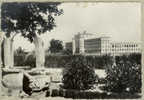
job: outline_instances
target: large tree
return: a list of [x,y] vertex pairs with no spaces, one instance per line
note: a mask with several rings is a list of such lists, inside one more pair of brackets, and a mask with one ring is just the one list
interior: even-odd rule
[[[15,34],[20,33],[23,37],[28,38],[29,41],[34,43],[35,44],[36,60],[36,65],[37,67],[41,67],[44,66],[45,59],[43,45],[44,45],[40,35],[48,32],[49,31],[53,30],[54,27],[56,27],[55,18],[55,16],[58,16],[62,14],[62,9],[59,9],[58,6],[61,3],[55,2],[42,3],[34,2],[22,3],[18,3],[14,2],[16,3],[3,3],[2,6],[2,29],[4,32],[6,36],[6,38],[10,38],[11,41],[15,35]],[[12,46],[7,46],[10,47]],[[8,58],[7,56],[6,58]],[[11,58],[10,56],[9,58]]]
[[49,49],[51,53],[57,53],[63,50],[63,48],[62,41],[53,39],[50,41],[50,45]]

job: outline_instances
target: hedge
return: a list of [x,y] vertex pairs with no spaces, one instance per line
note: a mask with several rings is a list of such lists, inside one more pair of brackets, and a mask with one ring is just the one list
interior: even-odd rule
[[[73,58],[73,56],[71,55],[46,55],[45,58],[45,67],[48,68],[64,68],[66,63],[71,61]],[[103,55],[105,56],[86,56],[86,62],[95,68],[100,69],[104,69],[107,64],[111,64],[112,62],[112,57],[108,55]],[[34,55],[29,55],[26,59],[26,55],[18,55],[16,56],[15,54],[14,61],[15,66],[31,66],[32,68],[35,67],[36,59]],[[79,56],[78,54],[77,56]]]

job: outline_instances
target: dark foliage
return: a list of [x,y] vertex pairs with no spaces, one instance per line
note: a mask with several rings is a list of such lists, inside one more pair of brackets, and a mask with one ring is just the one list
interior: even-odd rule
[[109,55],[104,55],[102,56],[86,56],[87,63],[90,64],[92,65],[90,66],[92,66],[99,69],[106,69],[104,68],[108,65],[111,65],[113,62],[113,57]]
[[71,57],[72,56],[60,56],[52,55],[54,56],[48,55],[50,56],[46,56],[46,60],[45,65],[48,69],[49,67],[52,68],[64,68],[66,63],[70,61]]
[[24,60],[25,63],[23,63],[27,66],[31,66],[31,68],[37,67],[36,66],[36,57],[34,55],[30,55],[27,59]]
[[[1,11],[2,18],[2,22],[1,26],[3,31],[6,32],[6,36],[9,37],[12,32],[21,33],[22,33],[22,36],[26,37],[32,42],[37,32],[37,34],[41,34],[47,31],[51,31],[56,25],[55,21],[54,16],[58,16],[62,14],[63,11],[57,7],[60,3],[56,2],[41,3],[35,2],[19,3],[13,2],[15,3],[3,3],[2,6],[2,13]],[[43,16],[45,13],[46,17],[44,18]]]
[[[134,54],[132,55],[126,56],[116,57],[116,65],[111,66],[107,66],[106,70],[107,74],[106,81],[107,79],[107,89],[108,91],[119,92],[131,92],[129,93],[141,92],[141,85],[142,87],[141,78],[141,67],[140,60],[141,62],[141,57],[138,53],[138,55]],[[134,59],[135,58],[137,59]]]
[[14,58],[14,65],[17,66],[31,66],[29,67],[34,68],[36,65],[36,59],[34,55],[28,55],[30,56],[26,57],[27,54],[18,54],[20,55],[15,55]]
[[93,67],[89,64],[87,62],[85,57],[84,56],[80,56],[81,55],[77,56],[73,56],[71,60],[68,62],[67,62],[65,66],[66,66],[64,70],[63,71],[63,80],[62,80],[64,85],[63,88],[70,89],[74,89],[81,90],[90,89],[93,85],[94,84],[95,84],[98,78],[99,77],[95,74],[94,67]]
[[136,62],[134,63],[139,64],[141,64],[141,54],[139,53],[132,53],[134,54],[120,56],[116,56],[116,63],[120,63],[118,62],[123,61],[125,63],[127,61],[131,62],[132,63]]
[[72,50],[68,49],[66,49],[62,51],[62,54],[65,55],[72,55]]
[[63,50],[63,48],[62,41],[53,39],[50,41],[50,45],[49,49],[51,53],[57,53]]
[[[114,93],[108,94],[105,92],[100,93],[98,92],[85,91],[73,90],[67,89],[69,90],[64,90],[60,89],[62,90],[53,90],[52,93],[52,97],[62,97],[66,98],[79,99],[140,99],[141,97],[141,96],[137,94],[123,93]],[[50,95],[50,91],[47,91],[46,96],[47,97],[51,96]]]
[[[48,67],[53,68],[63,68],[67,67],[64,65],[68,62],[71,62],[71,59],[74,59],[74,55],[73,57],[70,53],[70,55],[65,54],[67,55],[46,55],[45,58],[45,67],[50,68]],[[85,56],[86,62],[93,67],[97,69],[104,69],[107,65],[112,63],[112,57],[110,56],[106,56],[106,55],[104,56]],[[35,67],[35,57],[34,55],[30,55],[26,57],[27,54],[23,54],[19,55],[15,55],[14,60],[15,65],[18,66],[28,66]]]

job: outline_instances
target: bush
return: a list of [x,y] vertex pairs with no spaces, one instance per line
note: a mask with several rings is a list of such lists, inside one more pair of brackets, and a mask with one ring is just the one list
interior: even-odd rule
[[24,64],[25,55],[23,54],[19,55],[15,55],[14,58],[14,65],[17,66],[23,66]]
[[14,58],[14,65],[17,66],[31,66],[29,67],[34,68],[36,64],[36,59],[34,55],[30,55],[27,57],[26,58],[26,54],[21,54],[19,55],[15,55]]
[[[74,56],[70,55],[46,55],[45,61],[46,59],[45,65],[46,67],[57,68],[64,68],[65,67],[65,63],[70,62],[71,62],[71,59],[74,59]],[[85,56],[86,62],[93,67],[99,69],[104,69],[106,65],[112,63],[112,57],[108,55],[103,55],[105,56]]]
[[[141,92],[141,84],[142,86],[141,79],[141,64],[137,63],[138,62],[130,59],[134,57],[131,55],[129,56],[124,56],[118,57],[116,61],[116,65],[111,66],[107,66],[106,70],[107,76],[106,78],[107,82],[107,88],[109,91],[116,92],[131,92],[129,93]],[[140,62],[141,60],[141,58],[137,58],[139,59]]]
[[112,56],[108,55],[104,55],[102,56],[86,56],[87,63],[92,64],[90,65],[98,69],[105,69],[105,65],[106,66],[113,63],[112,59],[113,61]]
[[[45,67],[50,68],[64,68],[66,63],[69,62],[71,62],[71,58],[72,59],[75,57],[71,55],[46,55],[45,58]],[[112,57],[108,55],[103,55],[105,56],[85,56],[85,57],[87,64],[88,64],[93,67],[97,69],[104,69],[107,64],[111,64],[112,62]],[[32,54],[27,56],[28,55],[25,54],[21,55],[15,55],[14,60],[15,66],[31,66],[31,68],[35,67],[36,60],[35,55]]]
[[98,76],[96,75],[93,67],[87,63],[86,58],[83,56],[73,56],[71,60],[70,58],[70,62],[67,63],[65,69],[63,71],[63,81],[62,79],[64,86],[64,88],[67,89],[74,89],[81,90],[90,89],[93,85],[94,84],[95,84],[98,79]]
[[119,63],[121,61],[125,62],[128,61],[132,63],[141,64],[141,54],[139,53],[134,53],[129,55],[125,56],[127,55],[120,56],[116,56],[116,63]]
[[27,59],[24,60],[24,65],[27,66],[31,66],[31,68],[37,67],[36,66],[36,57],[33,55],[29,55]]

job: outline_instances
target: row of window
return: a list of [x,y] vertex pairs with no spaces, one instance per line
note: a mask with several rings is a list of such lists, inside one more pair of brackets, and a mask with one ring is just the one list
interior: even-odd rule
[[95,53],[99,53],[101,51],[97,50],[98,51],[94,50],[85,50],[86,53],[93,53],[91,52]]
[[138,44],[127,44],[123,45],[113,45],[111,46],[116,48],[117,47],[138,47]]
[[[102,49],[104,51],[140,51],[140,48],[129,48],[125,49],[121,48],[114,49],[108,48],[104,48],[96,47],[98,48],[94,47],[86,47],[83,49],[90,50],[101,50]],[[71,47],[67,47],[67,48],[71,48],[72,49]]]
[[112,51],[140,51],[140,49],[128,49],[116,50],[112,49]]
[[86,45],[83,47],[88,48],[101,48],[101,46],[99,45]]

